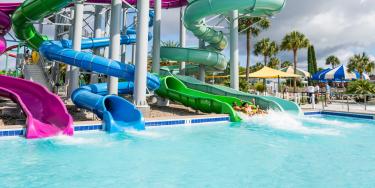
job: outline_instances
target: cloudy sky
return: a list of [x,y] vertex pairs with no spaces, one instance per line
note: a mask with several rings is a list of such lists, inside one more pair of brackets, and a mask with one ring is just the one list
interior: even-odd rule
[[[273,40],[280,42],[284,35],[293,30],[297,30],[305,34],[315,46],[319,66],[324,67],[325,58],[330,55],[335,55],[339,57],[342,63],[346,64],[349,57],[356,53],[365,52],[369,54],[375,60],[375,51],[375,18],[375,0],[287,0],[286,6],[283,11],[272,19],[272,24],[271,28],[261,34],[254,42],[264,37],[269,37]],[[179,9],[172,9],[168,10],[163,10],[162,25],[162,40],[173,40],[178,41],[179,28],[178,24],[179,20]],[[243,33],[240,37],[240,62],[243,66],[246,60],[245,51],[245,39]],[[306,68],[306,50],[301,50],[299,58],[299,67]],[[195,47],[198,43],[197,39],[188,32],[188,46]],[[278,56],[283,60],[292,60],[291,52],[281,52]],[[260,57],[252,56],[252,64],[258,61],[262,61]],[[5,2],[10,0],[0,0],[0,2]],[[228,54],[228,49],[223,53]],[[2,57],[0,61],[4,61],[4,57]],[[227,33],[227,29],[223,30]],[[50,28],[51,32],[54,29]]]

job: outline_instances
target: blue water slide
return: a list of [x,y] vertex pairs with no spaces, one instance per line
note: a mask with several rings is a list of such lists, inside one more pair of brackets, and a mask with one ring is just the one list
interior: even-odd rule
[[[106,131],[111,132],[118,132],[126,128],[132,127],[138,130],[143,130],[145,125],[143,116],[139,110],[131,103],[120,97],[111,95],[107,95],[107,85],[106,83],[83,86],[74,91],[71,98],[74,103],[79,107],[92,111],[102,119]],[[72,45],[71,41],[67,40],[62,41],[47,41],[42,44],[39,50],[42,55],[49,60],[59,61],[70,65],[79,67],[88,71],[96,72],[111,76],[122,78],[129,82],[119,83],[119,93],[124,94],[129,94],[133,93],[134,85],[133,86],[135,70],[135,65],[122,63],[118,61],[112,60],[86,52],[80,52],[70,49]],[[108,38],[91,38],[82,40],[82,49],[97,48],[108,46],[110,42]],[[136,42],[136,34],[134,28],[132,27],[127,30],[127,35],[121,37],[121,44],[131,44]],[[154,90],[158,89],[160,85],[159,78],[153,74],[147,73],[147,86],[149,90]],[[152,26],[151,20],[148,25]],[[151,39],[151,35],[149,32],[149,39]],[[149,14],[153,17],[153,12]]]
[[[90,49],[101,48],[106,47],[110,45],[110,41],[109,37],[104,37],[102,38],[88,38],[82,39],[81,44],[81,49]],[[126,31],[126,35],[122,35],[120,40],[120,44],[123,45],[133,44],[136,43],[136,31],[133,23]],[[72,48],[73,44],[72,40],[64,39],[63,39],[59,41],[52,41],[56,44],[63,47],[64,48]],[[148,24],[151,28],[153,25],[154,10],[153,12],[153,10],[149,12],[149,17],[150,19]],[[152,34],[150,31],[148,34],[148,40],[150,41],[152,38]]]
[[[86,109],[91,111],[95,113],[99,118],[103,119],[104,130],[110,133],[122,131],[125,128],[133,128],[137,130],[145,130],[145,123],[142,114],[133,104],[126,100],[118,96],[112,95],[107,95],[107,83],[102,83],[100,84],[96,84],[84,86],[74,91],[71,97],[74,104],[78,107]],[[119,94],[130,94],[133,92],[134,86],[132,82],[120,82],[119,85]]]

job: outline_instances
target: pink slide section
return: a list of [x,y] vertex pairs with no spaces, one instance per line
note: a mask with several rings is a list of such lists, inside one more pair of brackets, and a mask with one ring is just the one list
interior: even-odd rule
[[16,10],[16,8],[21,4],[17,3],[0,3],[0,55],[5,52],[6,46],[6,41],[4,37],[5,34],[10,30],[11,24],[11,20],[9,16],[12,12]]
[[[5,34],[9,31],[11,24],[11,20],[9,16],[11,14],[21,5],[21,0],[20,2],[12,3],[6,3],[0,2],[0,55],[5,52],[6,46],[6,41],[4,37]],[[187,4],[187,0],[162,0],[162,7],[167,9],[170,8],[174,8],[184,6]],[[111,3],[111,0],[89,0],[86,2],[95,3],[107,3],[105,4]],[[123,1],[136,6],[137,0],[123,0]],[[152,8],[154,5],[154,0],[150,0],[150,4]]]
[[43,138],[62,134],[72,136],[74,131],[73,124],[73,120],[60,98],[47,90],[46,88],[33,82],[17,78],[0,75],[0,96],[12,99],[12,100],[20,105],[26,117],[26,138],[32,139],[35,138]]

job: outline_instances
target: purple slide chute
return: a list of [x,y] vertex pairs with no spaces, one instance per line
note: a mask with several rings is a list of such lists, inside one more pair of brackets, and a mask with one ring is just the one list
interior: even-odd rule
[[[5,52],[6,46],[6,41],[4,37],[4,36],[9,30],[11,25],[11,21],[9,15],[13,13],[22,3],[20,2],[16,2],[18,3],[0,3],[0,55]],[[162,0],[162,7],[167,9],[170,8],[174,8],[184,6],[187,4],[187,0]],[[93,3],[103,3],[107,4],[111,3],[111,0],[89,0],[86,2]],[[137,4],[137,0],[122,0],[132,5],[136,5]],[[154,5],[154,0],[150,0],[150,6],[153,7]]]
[[0,3],[0,55],[5,52],[6,46],[6,41],[4,37],[8,32],[10,30],[11,24],[11,20],[9,16],[12,12],[16,10],[16,8],[21,4],[19,3]]
[[0,96],[12,99],[12,100],[20,105],[26,117],[26,138],[32,139],[35,138],[42,138],[59,135],[60,134],[72,136],[74,130],[73,125],[73,121],[64,104],[59,97],[50,92],[44,87],[31,81],[0,75]]

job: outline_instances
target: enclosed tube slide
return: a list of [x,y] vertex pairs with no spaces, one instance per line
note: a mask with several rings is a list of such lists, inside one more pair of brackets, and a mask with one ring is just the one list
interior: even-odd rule
[[159,96],[167,98],[171,100],[180,102],[184,105],[203,112],[211,113],[228,114],[233,122],[241,121],[241,118],[237,115],[236,111],[232,108],[232,104],[236,103],[239,105],[245,102],[237,98],[228,96],[216,95],[211,94],[188,88],[181,81],[176,78],[172,76],[168,76],[161,79],[161,84],[160,88],[156,91]]
[[[94,84],[82,87],[74,91],[71,97],[73,103],[77,106],[94,112],[99,118],[103,119],[104,130],[111,133],[113,132],[117,132],[130,127],[139,130],[144,130],[145,125],[143,116],[139,110],[131,103],[120,97],[111,95],[107,95],[107,83],[102,83],[100,84]],[[94,38],[92,39],[84,39],[82,42],[82,48],[98,48],[108,46],[110,42],[108,37],[99,39]],[[136,42],[135,28],[129,28],[127,31],[127,35],[121,37],[121,44],[131,44]],[[134,91],[133,82],[121,82],[118,86],[118,93],[123,94],[130,94]],[[71,41],[67,40],[62,41],[62,46],[66,48],[71,48]],[[150,17],[149,26],[152,27],[154,14],[153,11],[150,11]],[[149,40],[151,40],[151,33],[149,33]],[[123,114],[132,114],[130,117]]]
[[74,130],[72,118],[67,111],[64,104],[59,97],[51,93],[47,89],[40,85],[33,82],[17,78],[0,75],[0,96],[9,98],[20,105],[26,116],[26,138],[42,138],[57,135],[59,134],[72,135]]
[[8,32],[10,30],[11,24],[11,20],[9,16],[19,5],[19,3],[0,3],[0,55],[5,52],[6,46],[6,41],[4,37]]
[[[37,50],[49,60],[54,60],[82,68],[86,70],[100,73],[112,76],[123,78],[128,81],[133,82],[135,69],[134,65],[125,64],[88,53],[75,51],[70,49],[64,48],[62,42],[58,41],[49,41],[43,36],[38,33],[30,22],[31,21],[39,20],[44,17],[57,11],[71,3],[72,3],[72,0],[30,0],[23,3],[12,16],[13,25],[13,29],[17,37],[22,40],[27,42],[30,47]],[[134,120],[131,121],[134,128],[141,129],[142,126],[137,126],[140,124],[144,124],[142,116],[138,116],[139,112],[126,101],[120,102],[118,106],[112,101],[119,101],[124,99],[113,97],[102,97],[93,93],[88,87],[79,89],[72,98],[80,106],[92,110],[96,107],[104,110],[96,110],[99,116],[103,118],[106,125],[113,125],[106,129],[110,131],[115,131],[119,129],[119,127],[126,127],[130,124],[123,123],[130,120],[125,118],[119,119],[121,111],[124,116],[126,111],[134,113],[134,117],[138,117],[138,122],[136,125]],[[147,85],[150,90],[156,90],[160,85],[158,77],[148,73],[147,78]],[[94,95],[90,98],[94,101],[101,102],[102,106],[94,106],[86,101],[87,104],[79,103],[79,101],[84,101],[85,97],[81,97],[77,94],[81,94],[84,96],[89,93]],[[175,2],[170,4],[163,3],[164,8],[170,8],[187,2],[171,0],[166,2]],[[100,43],[97,41],[91,41],[91,45],[96,45]],[[99,3],[104,3],[109,1],[95,1]],[[109,43],[104,41],[102,45],[106,45]],[[126,41],[131,42],[129,37]],[[87,45],[90,47],[95,47],[93,46]],[[125,107],[123,109],[118,107]]]
[[184,48],[166,47],[161,47],[161,58],[164,59],[178,61],[184,61],[191,62],[214,67],[219,70],[224,70],[227,66],[227,61],[224,55],[219,52],[227,47],[227,40],[221,31],[216,31],[205,24],[204,19],[210,15],[225,14],[233,10],[238,10],[244,14],[249,14],[253,16],[269,16],[274,14],[280,12],[284,5],[285,0],[238,0],[234,1],[222,0],[188,0],[188,5],[185,11],[184,18],[184,25],[189,30],[198,38],[209,44],[205,49]]
[[[103,124],[106,132],[118,132],[126,128],[134,128],[138,130],[145,130],[144,120],[141,113],[133,104],[122,98],[118,96],[111,95],[107,95],[107,85],[105,82],[100,84],[96,84],[84,86],[74,91],[71,98],[75,105],[81,108],[87,109],[97,114],[99,118],[103,119]],[[132,82],[123,82],[119,84],[119,94],[132,94],[134,87]]]

